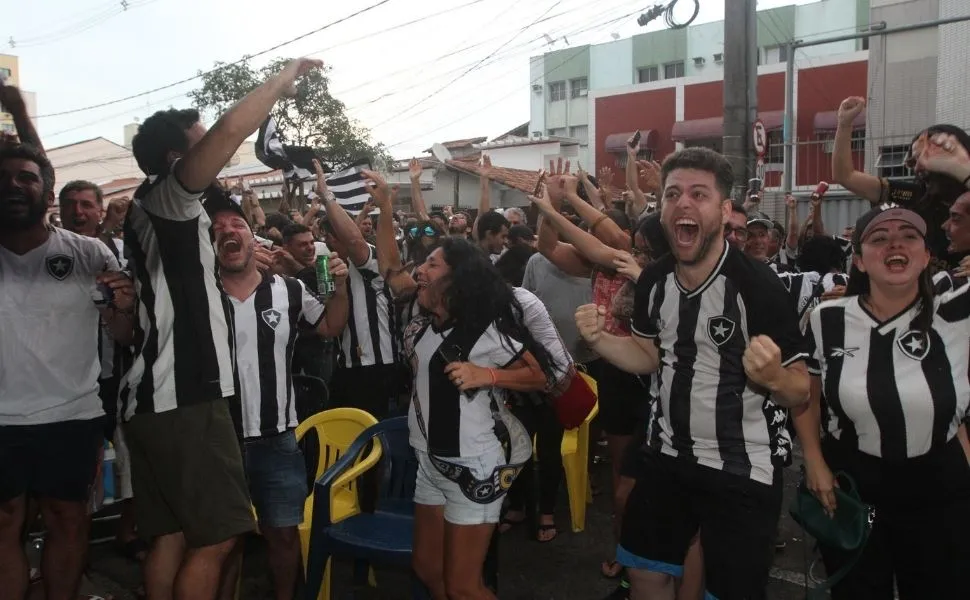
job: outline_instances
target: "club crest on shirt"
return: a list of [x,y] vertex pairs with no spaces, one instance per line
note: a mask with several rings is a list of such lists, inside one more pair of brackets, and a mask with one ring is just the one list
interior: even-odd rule
[[724,316],[717,316],[709,318],[707,326],[707,331],[710,338],[715,345],[719,347],[726,343],[733,335],[736,328],[736,323],[732,320]]
[[282,316],[280,312],[274,309],[270,308],[265,310],[261,313],[262,318],[266,324],[272,329],[275,330],[279,324]]
[[74,262],[74,258],[64,254],[56,254],[46,258],[45,266],[48,274],[57,280],[62,281],[68,277],[73,272]]
[[898,337],[896,341],[897,345],[904,355],[912,359],[919,361],[923,360],[928,355],[930,348],[930,339],[927,333],[916,330],[911,330]]

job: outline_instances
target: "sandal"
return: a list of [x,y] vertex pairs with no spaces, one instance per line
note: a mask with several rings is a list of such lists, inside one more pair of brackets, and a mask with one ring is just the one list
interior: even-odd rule
[[609,579],[614,579],[620,576],[623,571],[623,566],[618,563],[615,559],[607,561],[603,561],[601,564],[601,575]]
[[520,519],[511,519],[506,516],[503,516],[498,526],[498,532],[502,534],[506,533],[511,530],[515,527],[524,523],[527,517],[524,516]]
[[[548,543],[554,540],[558,536],[558,532],[555,524],[539,524],[537,528],[537,541],[540,543]],[[550,538],[543,539],[543,534],[548,532],[553,532]]]

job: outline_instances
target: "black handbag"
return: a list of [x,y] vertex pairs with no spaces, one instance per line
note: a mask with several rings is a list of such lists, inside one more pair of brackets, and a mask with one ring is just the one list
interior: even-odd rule
[[847,563],[808,594],[809,599],[824,598],[827,592],[847,575],[859,560],[865,548],[875,517],[875,509],[861,500],[854,480],[846,473],[841,471],[834,474],[840,485],[833,490],[836,496],[836,513],[830,517],[822,504],[807,487],[803,468],[803,476],[790,509],[791,516],[802,528],[822,545],[853,553]]

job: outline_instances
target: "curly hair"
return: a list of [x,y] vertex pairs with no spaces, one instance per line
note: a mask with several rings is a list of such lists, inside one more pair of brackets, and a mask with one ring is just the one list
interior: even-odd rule
[[549,381],[558,381],[564,374],[559,372],[549,351],[535,340],[524,323],[524,312],[512,290],[489,259],[478,246],[462,238],[450,237],[442,240],[441,247],[444,260],[451,270],[447,287],[443,293],[442,299],[449,316],[459,326],[486,328],[492,322],[510,345],[512,338],[522,344],[535,358]]

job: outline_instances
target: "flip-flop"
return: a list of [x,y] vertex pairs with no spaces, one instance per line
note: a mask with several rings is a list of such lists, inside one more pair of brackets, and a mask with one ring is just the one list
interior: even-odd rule
[[[536,538],[539,543],[548,543],[554,540],[558,536],[558,532],[555,524],[539,524],[537,528],[537,536]],[[547,532],[552,530],[553,535],[547,539],[543,539],[539,536],[544,532]]]

